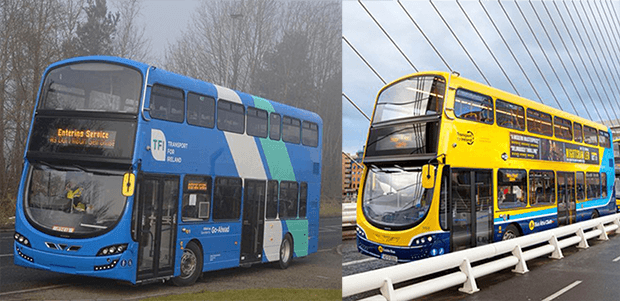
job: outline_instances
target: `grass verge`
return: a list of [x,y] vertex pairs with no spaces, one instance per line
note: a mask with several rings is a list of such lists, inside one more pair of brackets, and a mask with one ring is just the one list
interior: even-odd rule
[[280,288],[274,288],[272,289],[259,289],[231,290],[211,292],[190,293],[178,295],[171,295],[145,299],[152,301],[175,300],[268,300],[318,300],[342,300],[342,290],[332,289],[302,289]]

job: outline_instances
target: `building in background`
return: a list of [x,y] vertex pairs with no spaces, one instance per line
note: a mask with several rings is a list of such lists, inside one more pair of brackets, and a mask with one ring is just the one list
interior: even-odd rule
[[357,198],[357,193],[362,175],[363,171],[363,166],[361,163],[363,156],[363,151],[358,151],[356,154],[352,155],[342,152],[342,176],[343,182],[342,195],[344,201],[355,202]]

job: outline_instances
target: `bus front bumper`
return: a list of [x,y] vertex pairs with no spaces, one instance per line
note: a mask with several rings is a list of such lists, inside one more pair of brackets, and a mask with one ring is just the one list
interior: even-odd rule
[[358,233],[357,234],[357,247],[359,252],[366,255],[393,262],[407,262],[442,255],[449,251],[449,234],[439,233],[432,235],[426,235],[428,237],[432,237],[430,241],[426,238],[424,243],[420,243],[419,240],[417,245],[407,247],[386,245],[373,242],[364,237],[365,235]]
[[135,260],[131,259],[131,252],[126,252],[119,254],[108,256],[80,256],[59,254],[38,250],[14,242],[14,263],[19,266],[75,275],[80,275],[115,279],[135,283]]

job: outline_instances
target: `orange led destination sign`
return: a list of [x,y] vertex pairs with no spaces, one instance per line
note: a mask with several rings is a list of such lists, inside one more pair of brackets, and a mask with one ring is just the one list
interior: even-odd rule
[[207,189],[207,183],[203,182],[197,182],[189,181],[187,187],[188,190],[199,190],[206,191]]
[[53,144],[58,144],[72,146],[80,146],[78,145],[97,147],[110,148],[114,148],[116,140],[116,131],[105,131],[65,129],[57,128],[50,133],[49,142]]

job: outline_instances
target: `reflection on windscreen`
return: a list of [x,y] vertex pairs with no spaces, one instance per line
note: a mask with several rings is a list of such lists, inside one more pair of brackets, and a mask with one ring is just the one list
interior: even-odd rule
[[69,168],[61,170],[46,166],[35,166],[32,172],[26,204],[27,215],[39,226],[55,232],[82,234],[92,234],[99,231],[103,231],[114,225],[120,217],[124,207],[126,198],[121,194],[122,176],[116,175],[103,175],[88,173],[78,169]]
[[409,117],[438,114],[442,110],[443,104],[443,98],[445,87],[445,82],[442,77],[432,76],[418,76],[403,80],[383,90],[379,96],[373,120],[373,123]]
[[118,65],[99,63],[79,63],[57,68],[51,71],[45,79],[42,96],[42,104],[40,108],[50,110],[71,110],[132,113],[137,113],[142,77],[138,71]]
[[432,198],[433,190],[424,189],[421,184],[421,171],[407,171],[396,169],[383,169],[381,170],[370,170],[364,188],[363,205],[364,213],[369,220],[384,226],[403,226],[412,225],[419,221],[423,218],[430,207]]

